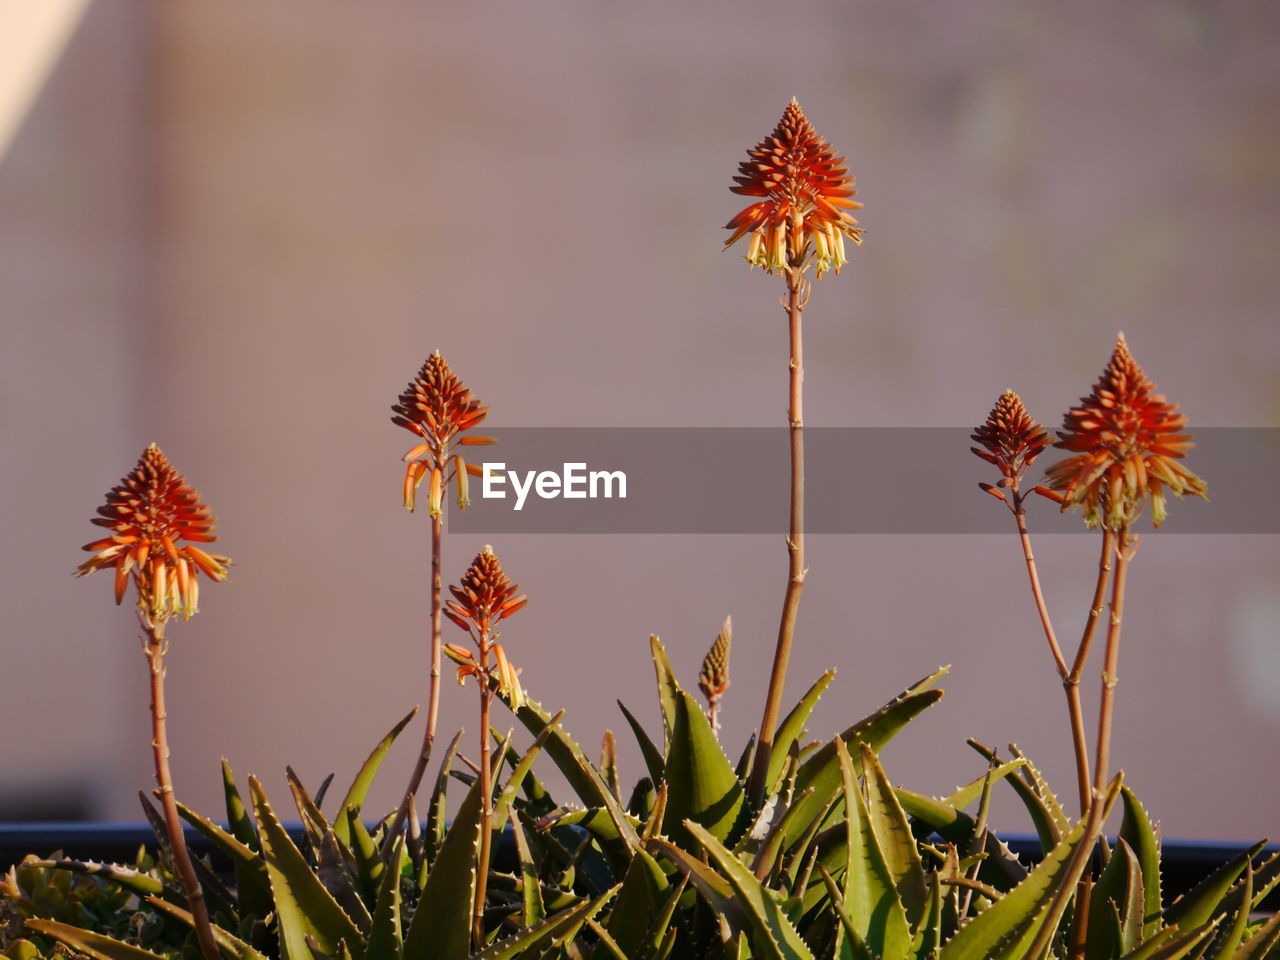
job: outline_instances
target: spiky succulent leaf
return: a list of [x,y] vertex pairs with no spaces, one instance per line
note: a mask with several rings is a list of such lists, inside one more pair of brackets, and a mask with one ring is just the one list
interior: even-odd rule
[[[215,942],[224,953],[235,960],[267,960],[263,953],[215,923],[211,927]],[[178,920],[190,929],[195,930],[195,918],[189,911],[168,902],[158,897],[149,897],[145,900],[150,906],[160,912]]]
[[628,723],[640,748],[651,782],[655,784],[661,782],[663,777],[665,764],[663,752],[658,749],[641,724],[626,706],[619,700],[617,704]]
[[902,808],[878,758],[865,744],[860,744],[868,813],[871,830],[892,878],[909,924],[913,927],[919,922],[924,911],[927,889],[926,881],[917,846]]
[[1244,939],[1249,919],[1249,913],[1253,890],[1253,872],[1251,863],[1246,863],[1243,880],[1224,899],[1221,905],[1231,919],[1228,925],[1220,929],[1205,954],[1205,960],[1229,960],[1237,950]]
[[[404,847],[404,837],[397,837],[391,852],[389,863],[393,865],[384,871],[377,894],[365,960],[401,960],[403,948],[401,917],[400,865]],[[351,808],[344,804],[343,808],[354,823],[360,823]]]
[[358,958],[363,958],[363,936],[309,866],[277,818],[257,780],[249,777],[250,791],[280,931],[282,960],[311,960],[312,954],[307,941],[313,939],[325,953],[334,954],[343,940],[347,941]]
[[1274,958],[1277,949],[1280,944],[1280,913],[1276,913],[1269,918],[1242,943],[1231,956],[1231,960],[1261,960]]
[[664,734],[664,747],[669,749],[670,738],[676,722],[676,709],[680,688],[662,643],[657,636],[650,636],[651,655],[654,663]]
[[[571,942],[583,925],[600,911],[617,890],[616,886],[605,891],[595,898],[550,917],[538,926],[524,929],[507,939],[496,942],[474,956],[471,960],[522,960],[538,956],[546,945],[556,946]],[[406,958],[413,957],[406,948]],[[444,954],[429,954],[433,958]]]
[[61,859],[50,860],[26,861],[32,866],[68,871],[77,874],[97,877],[115,884],[139,896],[159,895],[164,889],[164,884],[158,878],[131,868],[120,865],[102,862]]
[[632,860],[625,875],[607,925],[607,931],[626,956],[641,956],[651,929],[670,887],[670,882],[661,867],[647,851],[640,849]]
[[[910,951],[911,939],[909,924],[884,852],[874,830],[867,802],[857,781],[853,762],[842,738],[833,742],[841,775],[845,813],[846,840],[843,902],[857,932],[869,948],[883,960],[905,960]],[[869,753],[864,746],[861,751],[864,771]]]
[[804,733],[805,726],[813,710],[835,676],[837,670],[833,668],[824,673],[809,689],[779,725],[771,751],[766,780],[766,793],[775,791],[792,747]]
[[1044,914],[1050,902],[1066,879],[1067,863],[1084,836],[1088,820],[1082,819],[1020,884],[958,931],[943,947],[938,960],[1015,960],[1017,953],[1007,951],[1020,945],[1023,951],[1030,947],[1031,936],[1045,920]]
[[[843,732],[840,738],[847,744],[863,741],[879,755],[885,745],[913,718],[943,697],[943,691],[929,688],[950,669],[943,668],[910,687],[896,698]],[[812,754],[801,764],[794,789],[799,796],[812,787],[813,791],[797,803],[802,806],[795,830],[802,833],[809,821],[841,787],[840,768],[833,743],[827,743]],[[785,838],[789,845],[797,838],[794,831]]]
[[531,927],[541,922],[546,916],[546,910],[542,896],[537,869],[527,835],[519,817],[512,812],[508,817],[516,847],[521,884],[522,904],[522,914],[521,919],[523,927]]
[[460,806],[428,876],[404,942],[404,957],[408,960],[464,960],[469,956],[471,911],[474,903],[477,879],[476,870],[481,824],[481,792],[478,778]]
[[719,841],[727,841],[740,821],[745,800],[744,792],[706,717],[692,696],[676,687],[674,720],[665,766],[668,795],[662,832],[678,844],[694,850],[693,841],[684,826],[686,819],[698,823]]
[[751,939],[755,955],[763,960],[813,960],[813,954],[788,918],[773,892],[763,886],[755,877],[714,834],[693,820],[687,820],[684,826],[701,845],[731,886],[747,917],[751,928]]
[[1120,960],[1183,960],[1190,957],[1198,956],[1204,942],[1214,932],[1215,924],[1210,923],[1183,933],[1175,927],[1167,927]]
[[1143,939],[1150,939],[1163,927],[1161,877],[1161,846],[1158,827],[1152,823],[1144,807],[1130,788],[1124,786],[1121,790],[1123,813],[1119,835],[1131,848],[1138,860],[1142,872],[1144,889],[1144,912]]
[[1222,914],[1222,903],[1227,894],[1255,855],[1264,847],[1264,843],[1258,843],[1234,857],[1213,872],[1192,890],[1176,901],[1164,913],[1166,924],[1177,924],[1182,930],[1197,927]]
[[338,807],[338,814],[334,819],[333,829],[337,838],[344,844],[349,842],[349,822],[342,812],[350,808],[358,814],[362,808],[368,791],[383,759],[398,736],[416,715],[418,707],[414,707],[408,714],[397,723],[393,727],[375,746],[360,768]]
[[57,921],[33,918],[26,921],[26,925],[37,932],[51,937],[79,952],[99,960],[164,960],[164,958],[150,951],[86,929]]
[[1091,937],[1085,949],[1086,960],[1107,960],[1135,949],[1143,939],[1145,892],[1140,864],[1128,844],[1120,837],[1090,896],[1089,930],[1101,931],[1114,922],[1117,928],[1116,949],[1102,936]]

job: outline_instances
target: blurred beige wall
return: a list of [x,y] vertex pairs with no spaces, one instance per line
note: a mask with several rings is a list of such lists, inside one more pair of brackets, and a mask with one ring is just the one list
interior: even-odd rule
[[[758,3],[506,4],[497,8],[226,2],[154,5],[98,0],[0,166],[0,314],[4,319],[3,439],[9,544],[0,583],[7,624],[0,692],[4,791],[82,784],[97,816],[134,818],[133,790],[148,784],[145,675],[127,611],[111,607],[107,578],[70,579],[99,498],[155,439],[221,516],[234,582],[204,590],[202,614],[175,629],[170,676],[177,791],[199,807],[217,810],[220,754],[282,796],[285,762],[313,784],[331,769],[347,779],[377,737],[425,694],[427,522],[398,505],[404,432],[388,423],[389,406],[429,351],[440,347],[502,425],[769,425],[783,422],[786,336],[775,305],[779,285],[720,250],[735,165],[795,95],[857,173],[869,235],[844,275],[817,283],[807,320],[807,422],[819,425],[975,424],[1007,385],[1049,424],[1096,379],[1120,327],[1148,370],[1201,427],[1280,424],[1280,330],[1274,321],[1280,156],[1280,7],[1263,3],[893,4],[820,1],[788,11]],[[1068,795],[1072,778],[1060,698],[1011,537],[814,537],[790,694],[833,664],[841,670],[812,727],[824,736],[943,662],[954,664],[946,698],[885,756],[891,777],[923,791],[945,792],[983,769],[963,740],[1018,741]],[[1266,761],[1280,732],[1279,543],[1275,537],[1149,537],[1133,573],[1114,755],[1172,836],[1274,837],[1280,771]],[[757,722],[786,566],[782,543],[770,537],[503,537],[494,545],[533,599],[505,638],[531,692],[594,747],[603,725],[624,729],[615,697],[655,721],[645,638],[659,632],[688,679],[727,612],[737,627],[725,726],[740,732]],[[1075,634],[1092,584],[1093,538],[1045,537],[1037,551],[1063,634]],[[420,727],[390,755],[376,802],[388,806],[404,782]],[[469,692],[446,683],[443,728],[472,724]],[[481,542],[457,535],[447,541],[447,575],[454,579]],[[1013,804],[1001,801],[1006,829],[1030,829]]]

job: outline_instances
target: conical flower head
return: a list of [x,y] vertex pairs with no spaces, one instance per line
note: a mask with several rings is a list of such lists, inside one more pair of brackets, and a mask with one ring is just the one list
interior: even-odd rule
[[106,494],[106,502],[92,522],[111,531],[109,536],[83,546],[96,554],[76,569],[79,577],[108,567],[115,570],[114,594],[117,605],[122,601],[131,575],[137,589],[139,612],[147,622],[158,626],[175,614],[187,619],[197,610],[199,573],[217,581],[226,581],[230,558],[208,553],[194,544],[215,542],[215,520],[206,504],[200,503],[199,494],[170,463],[154,443],[146,449],[134,469]]
[[1191,435],[1183,433],[1186,417],[1176,412],[1179,406],[1167,402],[1134,359],[1121,333],[1110,361],[1091,393],[1066,413],[1056,447],[1077,453],[1048,468],[1049,487],[1063,495],[1063,509],[1078,505],[1087,524],[1116,531],[1137,519],[1149,498],[1156,528],[1166,519],[1167,493],[1196,495],[1207,499],[1207,484],[1179,462],[1193,446]]
[[984,423],[977,427],[970,438],[986,449],[971,448],[976,455],[997,467],[1005,479],[1019,482],[1027,469],[1050,443],[1046,429],[1028,413],[1019,395],[1008,388],[998,399]]
[[727,690],[730,684],[729,663],[731,649],[732,627],[731,618],[726,618],[722,629],[703,660],[698,679],[699,688],[709,703],[714,706]]
[[487,546],[474,559],[457,586],[449,586],[454,599],[446,602],[445,614],[457,625],[468,632],[473,628],[486,635],[497,622],[510,616],[527,604],[527,596],[517,594],[519,586],[511,583],[491,547]]
[[409,383],[393,408],[392,422],[417,434],[423,440],[403,456],[407,466],[404,481],[404,501],[406,508],[413,510],[416,503],[416,491],[425,478],[430,478],[430,513],[439,517],[444,489],[447,482],[446,472],[452,469],[456,482],[459,508],[469,505],[468,475],[479,475],[479,469],[468,464],[451,449],[455,441],[460,445],[486,445],[496,441],[487,437],[458,437],[461,433],[481,423],[489,412],[455,374],[443,356],[437,350],[425,361],[416,377]]
[[794,98],[773,133],[755,146],[741,164],[731,191],[742,195],[765,198],[743,209],[725,226],[733,232],[725,247],[750,234],[747,261],[771,272],[806,266],[812,252],[819,276],[831,269],[837,273],[846,262],[844,241],[846,237],[860,245],[862,230],[848,211],[862,208],[862,204],[851,199],[857,192],[844,160],[814,129]]

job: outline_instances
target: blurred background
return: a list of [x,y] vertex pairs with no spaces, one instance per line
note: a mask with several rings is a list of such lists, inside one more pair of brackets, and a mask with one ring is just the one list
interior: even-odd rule
[[[146,672],[130,610],[113,608],[109,576],[72,580],[97,505],[151,440],[159,443],[219,515],[234,579],[202,591],[202,614],[171,629],[170,724],[178,796],[200,809],[220,812],[219,756],[283,801],[286,762],[314,787],[331,770],[347,782],[376,740],[426,693],[428,521],[399,504],[406,434],[388,422],[389,407],[430,351],[440,348],[502,426],[780,426],[786,405],[786,334],[777,279],[748,271],[720,228],[743,203],[726,189],[745,150],[770,131],[793,94],[857,174],[867,239],[842,276],[817,282],[807,317],[807,423],[824,426],[970,426],[1008,385],[1049,425],[1094,382],[1122,328],[1137,358],[1198,426],[1280,426],[1280,272],[1280,5],[1262,2],[882,3],[822,0],[786,8],[750,1],[451,5],[5,0],[0,5],[0,436],[6,548],[0,561],[0,816],[138,820],[136,790],[151,786]],[[830,665],[840,670],[810,729],[825,737],[946,662],[948,696],[904,733],[884,757],[891,779],[939,794],[984,770],[963,739],[1020,743],[1067,798],[1074,794],[1063,703],[1011,536],[815,536],[787,702]],[[1280,698],[1280,537],[1178,535],[1176,503],[1168,533],[1146,538],[1132,573],[1113,756],[1171,837],[1246,839],[1276,835]],[[658,729],[646,637],[659,633],[688,684],[726,613],[737,625],[724,720],[732,756],[759,717],[786,572],[785,548],[777,536],[558,536],[498,538],[493,545],[532,599],[504,638],[529,690],[594,750],[603,726],[618,729],[627,783],[643,771],[614,698]],[[1096,540],[1083,534],[1043,537],[1036,547],[1060,634],[1075,643],[1092,587]],[[387,759],[371,811],[399,798],[422,730],[415,723]],[[446,680],[441,730],[473,725],[473,693]],[[446,541],[446,577],[455,580],[484,540],[457,534]],[[1004,791],[998,809],[1004,830],[1031,829]],[[1099,665],[1087,669],[1090,722]],[[975,489],[974,511],[998,509]]]

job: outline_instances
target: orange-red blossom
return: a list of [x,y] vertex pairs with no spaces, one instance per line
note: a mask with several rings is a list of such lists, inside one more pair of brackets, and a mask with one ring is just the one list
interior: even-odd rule
[[1167,492],[1207,497],[1207,484],[1179,462],[1193,445],[1191,435],[1183,432],[1186,422],[1177,405],[1167,402],[1134,359],[1121,332],[1110,361],[1090,394],[1066,413],[1057,447],[1077,453],[1048,468],[1049,487],[1062,495],[1064,509],[1078,505],[1087,524],[1118,531],[1132,523],[1141,514],[1147,499],[1151,501],[1154,526],[1159,527],[1167,515]]
[[474,559],[457,586],[449,586],[454,599],[447,601],[444,613],[454,624],[468,633],[482,653],[493,652],[496,662],[493,666],[478,661],[469,649],[453,644],[444,644],[444,650],[458,666],[458,678],[460,685],[468,675],[479,678],[484,671],[497,680],[502,690],[509,695],[511,709],[517,709],[524,701],[518,678],[518,670],[512,666],[500,644],[490,642],[491,631],[497,623],[522,609],[527,603],[527,595],[518,594],[519,585],[511,583],[491,547],[486,546]]
[[489,412],[454,373],[445,358],[436,350],[424,363],[414,380],[409,383],[392,410],[396,415],[391,418],[393,422],[417,434],[423,440],[401,458],[408,463],[404,479],[403,497],[405,507],[413,512],[416,505],[416,491],[425,478],[429,478],[429,511],[432,518],[441,516],[444,490],[450,480],[456,481],[457,504],[461,510],[470,505],[468,477],[482,475],[479,467],[465,462],[462,456],[454,452],[453,446],[491,445],[495,440],[489,437],[458,435],[483,421]]
[[161,625],[175,614],[187,619],[198,610],[198,575],[202,573],[214,581],[226,581],[230,558],[207,552],[194,544],[215,542],[215,520],[206,504],[200,503],[199,494],[169,462],[154,442],[145,450],[134,469],[106,494],[106,503],[91,522],[110,530],[110,535],[83,546],[96,554],[76,569],[77,577],[111,567],[115,572],[114,594],[117,605],[122,601],[131,577],[137,588],[139,614],[151,625]]
[[726,248],[750,233],[746,261],[771,273],[806,266],[812,252],[819,277],[829,269],[837,273],[846,262],[844,240],[846,236],[860,246],[862,230],[848,211],[862,208],[862,204],[852,199],[857,191],[843,159],[814,129],[794,98],[773,133],[748,151],[748,159],[741,162],[732,192],[742,195],[765,198],[739,211],[725,227],[733,232],[725,244]]

